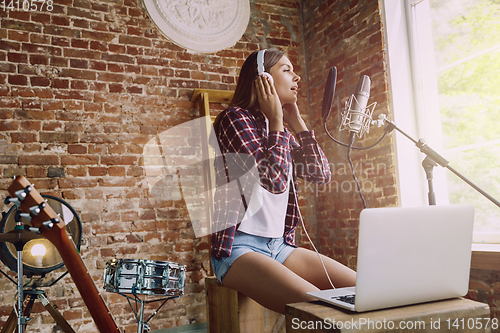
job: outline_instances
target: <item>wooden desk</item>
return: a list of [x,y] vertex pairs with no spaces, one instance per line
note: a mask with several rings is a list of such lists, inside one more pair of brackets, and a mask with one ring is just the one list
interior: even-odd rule
[[[286,333],[327,332],[423,332],[491,332],[491,327],[493,323],[490,319],[490,310],[487,304],[460,298],[427,303],[403,307],[359,313],[339,309],[321,302],[300,303],[290,304],[286,306]],[[498,318],[495,325],[498,326]]]

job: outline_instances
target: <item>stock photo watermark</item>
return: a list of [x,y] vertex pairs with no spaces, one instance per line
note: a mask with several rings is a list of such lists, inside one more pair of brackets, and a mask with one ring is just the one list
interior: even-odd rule
[[[202,117],[179,125],[163,132],[154,137],[145,145],[143,153],[145,171],[150,193],[155,198],[170,200],[180,200],[184,198],[196,236],[200,237],[232,227],[219,222],[215,223],[213,217],[210,213],[215,211],[221,214],[237,214],[246,203],[252,202],[250,213],[258,211],[263,206],[262,189],[275,193],[283,192],[290,183],[299,194],[318,196],[331,193],[351,193],[357,191],[357,186],[351,176],[351,169],[349,163],[332,163],[328,164],[300,162],[293,164],[294,172],[305,180],[295,184],[287,180],[291,170],[285,170],[287,163],[275,160],[271,161],[265,157],[257,159],[252,154],[236,153],[226,153],[222,154],[212,126],[206,126],[212,122],[209,117]],[[385,176],[388,168],[386,164],[365,162],[353,164],[354,173],[361,176],[360,183],[361,190],[366,193],[374,192],[376,186],[372,179]],[[319,183],[307,182],[308,178],[325,180]]]
[[292,318],[291,325],[292,330],[314,330],[339,329],[372,331],[389,330],[400,330],[435,331],[449,330],[468,331],[486,329],[499,329],[499,322],[498,318],[460,318],[447,319],[441,318],[431,318],[427,321],[419,320],[396,321],[383,319],[373,320],[366,318],[359,318],[343,321],[338,321],[332,318],[326,318],[322,320],[307,321],[296,318]]

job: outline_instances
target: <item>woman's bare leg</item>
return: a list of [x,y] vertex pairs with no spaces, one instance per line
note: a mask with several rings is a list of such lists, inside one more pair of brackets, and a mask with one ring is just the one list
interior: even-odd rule
[[[311,283],[322,290],[327,289],[331,289],[332,287],[325,273],[325,271],[316,252],[303,248],[297,248],[291,253],[285,261],[283,265],[305,280]],[[355,286],[356,280],[356,272],[344,265],[326,256],[320,254],[327,271],[335,288]]]
[[244,254],[235,261],[230,268],[223,279],[223,284],[228,287],[234,289],[251,298],[265,307],[279,313],[284,313],[286,304],[305,301],[310,301],[314,299],[306,295],[306,292],[318,290],[314,285],[305,280],[277,261],[259,253],[252,252]]
[[[265,307],[280,313],[284,313],[286,304],[305,301],[311,301],[315,299],[307,296],[306,292],[331,288],[322,265],[316,253],[307,249],[296,248],[288,257],[283,264],[262,254],[252,252],[244,254],[235,261],[224,277],[223,284],[246,295]],[[326,268],[335,287],[354,286],[356,281],[356,272],[326,256],[322,256]]]

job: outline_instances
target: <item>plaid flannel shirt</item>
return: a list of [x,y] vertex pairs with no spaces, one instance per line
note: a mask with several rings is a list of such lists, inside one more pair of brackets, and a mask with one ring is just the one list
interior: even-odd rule
[[[281,193],[285,191],[287,186],[290,167],[294,168],[292,174],[294,186],[290,186],[288,204],[285,221],[284,239],[287,244],[295,246],[295,230],[301,221],[296,190],[298,177],[310,182],[320,184],[329,183],[331,175],[328,160],[319,146],[312,131],[301,132],[297,134],[297,141],[288,130],[267,132],[265,118],[259,110],[255,109],[246,110],[238,107],[233,107],[223,112],[216,126],[216,133],[219,143],[219,147],[222,155],[237,154],[244,156],[251,156],[258,172],[259,184],[272,193]],[[218,185],[230,183],[227,158],[215,168],[218,186],[215,193],[213,221],[215,225],[223,226],[219,231],[212,234],[212,245],[211,254],[214,258],[219,259],[230,255],[235,232],[245,213],[245,205],[241,195],[230,194],[226,187]],[[246,163],[241,161],[239,168],[245,168],[241,164]]]

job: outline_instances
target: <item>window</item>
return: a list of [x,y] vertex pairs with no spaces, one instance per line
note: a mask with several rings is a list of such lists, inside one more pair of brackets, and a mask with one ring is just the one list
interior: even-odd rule
[[[416,139],[424,138],[427,144],[448,160],[451,166],[496,199],[500,199],[500,0],[387,0],[383,1],[393,113],[391,117],[401,129]],[[475,190],[450,171],[436,166],[433,180],[438,204],[452,204],[471,203],[476,207],[474,234],[474,243],[500,243],[500,208]],[[419,152],[412,142],[396,133],[396,143],[400,199],[403,206],[426,205],[428,188],[421,162],[425,156]]]

